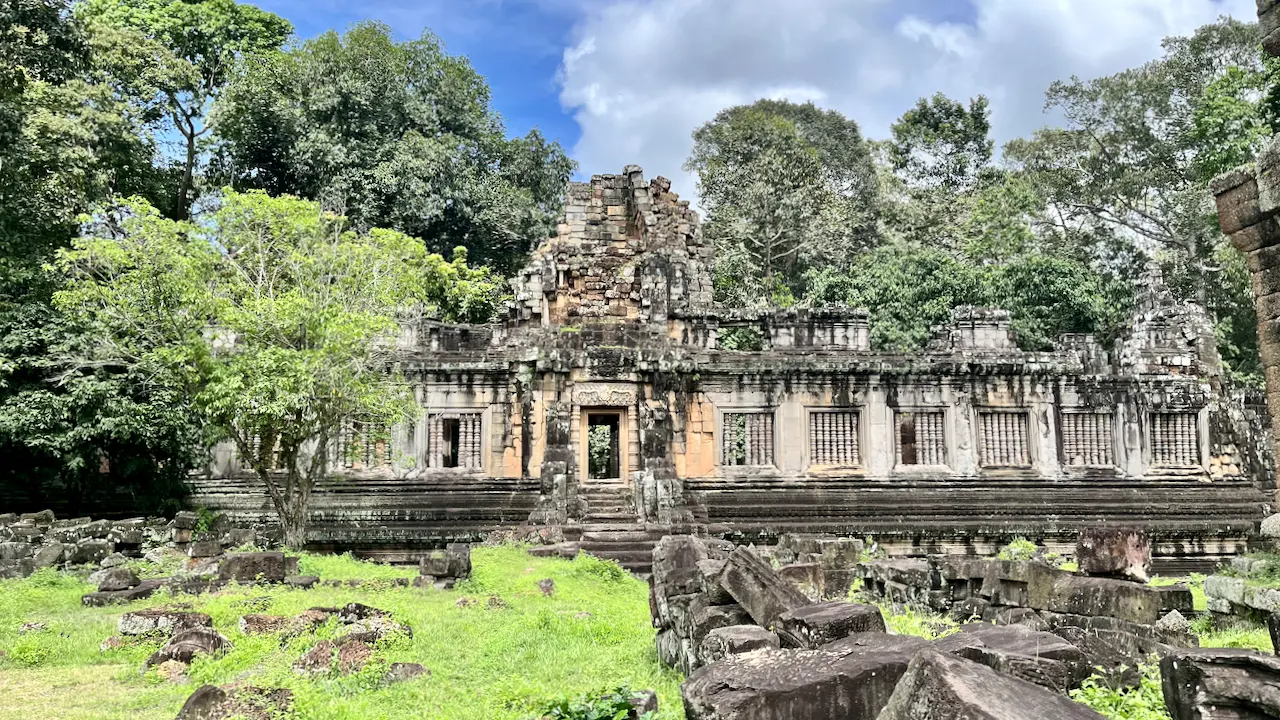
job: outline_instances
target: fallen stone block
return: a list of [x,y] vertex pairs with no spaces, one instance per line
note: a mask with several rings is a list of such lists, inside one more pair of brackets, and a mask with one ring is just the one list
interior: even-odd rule
[[146,666],[153,666],[169,660],[176,660],[189,665],[197,655],[215,656],[232,649],[230,641],[215,630],[207,627],[198,627],[183,631],[173,636],[168,643],[149,658],[146,662]]
[[82,604],[91,607],[99,607],[117,604],[124,604],[138,600],[146,599],[152,595],[164,585],[164,580],[142,580],[135,586],[128,589],[116,591],[101,591],[87,594],[82,597]]
[[89,538],[77,542],[71,554],[70,562],[74,564],[89,564],[98,565],[102,560],[113,552],[114,547],[107,539]]
[[33,561],[38,568],[54,567],[61,564],[64,560],[66,553],[66,547],[63,543],[57,542],[49,542],[39,548],[33,555]]
[[125,566],[115,566],[103,571],[103,576],[98,579],[98,591],[103,592],[126,590],[138,586],[141,581],[133,570]]
[[1131,582],[1105,578],[1064,575],[1057,578],[1044,609],[1054,612],[1091,616],[1105,616],[1148,625],[1156,623],[1162,615],[1173,609],[1191,611],[1191,592],[1184,588],[1156,588]]
[[34,549],[31,543],[25,542],[4,542],[0,544],[0,561],[13,561],[30,558],[34,555]]
[[222,555],[223,551],[221,543],[216,540],[205,540],[190,543],[187,548],[187,556],[191,558],[210,558]]
[[291,575],[284,578],[284,583],[289,586],[301,589],[309,589],[316,585],[319,581],[319,577],[315,576],[307,576]]
[[1031,683],[997,673],[989,667],[934,649],[926,649],[915,656],[879,716],[877,720],[1032,720],[1105,720],[1103,716],[1083,705]]
[[655,640],[656,650],[660,661],[664,666],[676,669],[687,674],[700,665],[697,650],[690,638],[678,636],[674,630],[666,629],[657,633]]
[[117,621],[117,629],[120,634],[126,636],[166,636],[196,628],[213,628],[213,623],[209,614],[171,610],[163,608],[153,608],[124,613]]
[[263,551],[265,552],[227,553],[218,564],[218,575],[221,580],[243,583],[261,582],[276,583],[283,582],[286,577],[291,574],[287,569],[286,558],[282,552]]
[[696,670],[681,687],[687,720],[833,720],[875,720],[888,701],[914,655],[930,644],[920,638],[869,633],[853,636],[816,650],[761,650],[729,657]]
[[278,688],[271,689],[232,685],[220,687],[205,685],[196,690],[188,699],[178,714],[176,720],[227,720],[231,718],[250,718],[254,720],[286,716],[293,707],[293,696],[290,690]]
[[808,649],[813,649],[856,633],[877,632],[882,633],[886,631],[884,619],[878,607],[844,601],[832,601],[798,608],[780,615],[774,627],[784,647]]
[[1280,658],[1249,650],[1229,649],[1199,649],[1169,655],[1161,659],[1160,666],[1166,708],[1173,720],[1213,720],[1220,718],[1235,720],[1258,720],[1280,717]]
[[1151,563],[1151,548],[1149,538],[1141,531],[1128,529],[1106,528],[1092,528],[1084,530],[1079,534],[1076,547],[1076,557],[1080,572],[1087,575],[1122,578],[1144,583],[1148,581]]
[[469,577],[471,569],[470,545],[463,543],[451,543],[441,550],[433,550],[421,558],[419,564],[420,575],[424,576],[462,578]]
[[762,649],[778,649],[780,645],[779,636],[756,625],[740,625],[720,628],[713,630],[702,639],[699,648],[700,664],[708,664],[721,660],[726,657]]
[[264,635],[273,634],[293,629],[296,625],[296,619],[291,617],[260,614],[248,614],[240,618],[239,625],[241,632],[247,635]]
[[430,675],[430,671],[423,665],[416,663],[391,663],[381,681],[385,684],[393,684],[406,681],[424,675]]
[[695,643],[699,643],[710,632],[718,628],[751,624],[750,616],[742,607],[736,604],[728,605],[700,605],[694,609],[692,620],[693,627],[691,637]]
[[739,547],[728,559],[719,578],[719,583],[730,596],[748,612],[756,623],[766,628],[772,627],[777,618],[784,613],[811,604],[807,597],[775,572],[771,567],[746,547]]
[[697,564],[708,559],[706,549],[701,540],[692,536],[684,535],[664,536],[656,545],[652,553],[653,568],[652,575],[656,592],[661,596],[686,595],[701,592],[706,586],[703,574]]
[[934,645],[940,650],[986,666],[1004,675],[1027,681],[1056,692],[1064,693],[1079,686],[1081,682],[1092,674],[1092,667],[1083,651],[1059,636],[1018,625],[995,625],[984,623],[975,623],[961,627],[959,632],[937,640]]

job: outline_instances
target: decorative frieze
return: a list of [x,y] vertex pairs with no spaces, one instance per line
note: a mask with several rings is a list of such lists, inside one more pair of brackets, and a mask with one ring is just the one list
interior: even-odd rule
[[1201,465],[1197,415],[1189,412],[1172,412],[1170,413],[1152,413],[1151,418],[1151,465],[1155,467],[1192,467]]
[[947,461],[944,429],[945,413],[940,410],[935,411],[899,411],[895,413],[895,461],[898,466],[947,466]]
[[769,466],[775,463],[774,454],[773,412],[735,412],[723,414],[721,463],[726,466]]
[[1067,467],[1115,467],[1113,420],[1111,413],[1087,412],[1066,412],[1061,417],[1062,451],[1062,464]]
[[838,410],[834,411],[810,411],[809,416],[809,447],[810,463],[814,465],[853,466],[861,465],[861,457],[859,439],[859,412],[851,410]]
[[1023,411],[985,411],[979,413],[979,457],[981,466],[987,468],[1010,467],[1029,467],[1031,463],[1028,440],[1028,422],[1027,413]]

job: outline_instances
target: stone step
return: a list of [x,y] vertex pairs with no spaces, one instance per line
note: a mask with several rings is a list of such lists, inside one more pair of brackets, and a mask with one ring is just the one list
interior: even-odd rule
[[637,514],[633,511],[627,512],[609,512],[599,513],[590,511],[584,519],[584,524],[592,524],[602,522],[637,522]]
[[648,542],[614,542],[610,543],[592,542],[584,542],[579,544],[580,550],[593,553],[598,552],[647,552],[652,553],[654,543]]
[[583,532],[581,540],[585,542],[648,542],[655,543],[662,535],[656,536],[648,530],[640,529],[610,530],[599,530],[594,527]]
[[635,567],[652,567],[652,552],[638,551],[619,551],[605,550],[589,551],[584,548],[582,551],[602,559],[614,560],[628,569]]

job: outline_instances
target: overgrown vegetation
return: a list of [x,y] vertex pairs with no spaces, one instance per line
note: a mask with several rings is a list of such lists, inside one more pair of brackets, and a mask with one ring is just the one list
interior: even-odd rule
[[[233,642],[234,650],[222,657],[199,659],[190,667],[191,684],[175,685],[138,670],[159,642],[149,642],[100,653],[98,644],[115,633],[115,620],[126,608],[83,608],[78,598],[91,589],[79,579],[43,570],[27,580],[0,580],[0,709],[0,720],[26,720],[33,717],[106,720],[169,720],[198,684],[239,682],[290,688],[296,695],[296,720],[368,720],[428,717],[446,720],[515,720],[546,711],[565,697],[600,697],[600,688],[652,688],[661,698],[657,720],[680,719],[679,676],[657,665],[645,583],[625,574],[617,575],[601,561],[538,559],[515,547],[477,548],[473,550],[474,576],[451,591],[369,585],[358,588],[321,588],[305,591],[276,587],[233,587],[213,595],[154,598],[128,606],[132,609],[185,602],[213,617],[216,628]],[[278,637],[247,636],[238,631],[238,617],[250,612],[291,615],[313,606],[340,606],[354,600],[385,609],[414,629],[413,637],[378,650],[381,662],[422,662],[432,674],[391,686],[380,685],[381,666],[349,677],[303,678],[289,667],[315,640],[307,635],[282,643]],[[302,556],[303,570],[365,578],[404,574],[409,571],[340,557]],[[545,577],[555,580],[554,595],[545,597],[536,584]],[[22,624],[39,622],[47,629],[22,633]],[[337,631],[331,624],[316,633],[321,638]],[[463,596],[478,601],[465,607],[456,604]],[[490,608],[490,595],[503,601]]]
[[[624,687],[602,692],[582,694],[572,698],[561,699],[549,704],[538,712],[528,717],[527,720],[626,720],[631,716],[634,707],[633,702],[641,695]],[[655,714],[650,712],[638,715],[638,720],[654,720]]]
[[1164,703],[1159,666],[1155,662],[1140,666],[1141,676],[1139,686],[1135,688],[1118,688],[1097,674],[1085,680],[1081,687],[1070,692],[1071,698],[1114,720],[1169,720]]

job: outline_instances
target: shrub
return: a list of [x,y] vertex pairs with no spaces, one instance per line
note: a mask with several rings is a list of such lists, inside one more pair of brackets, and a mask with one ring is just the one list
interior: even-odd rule
[[997,556],[998,560],[1026,561],[1035,557],[1039,549],[1035,543],[1023,537],[1017,537],[1011,542],[1000,549]]
[[619,565],[616,561],[603,559],[587,554],[579,554],[573,561],[574,573],[580,576],[592,577],[611,582],[620,582],[630,577],[626,569]]
[[1080,688],[1071,691],[1070,697],[1074,700],[1088,706],[1097,712],[1113,720],[1169,720],[1163,698],[1159,665],[1153,663],[1140,666],[1141,680],[1137,688],[1114,688],[1109,686],[1104,679],[1096,675],[1086,679]]
[[[549,704],[536,714],[529,716],[528,720],[626,720],[632,716],[633,708],[632,702],[639,694],[624,687],[598,694],[594,693],[559,699]],[[639,716],[639,720],[652,720],[654,713],[646,713]]]

